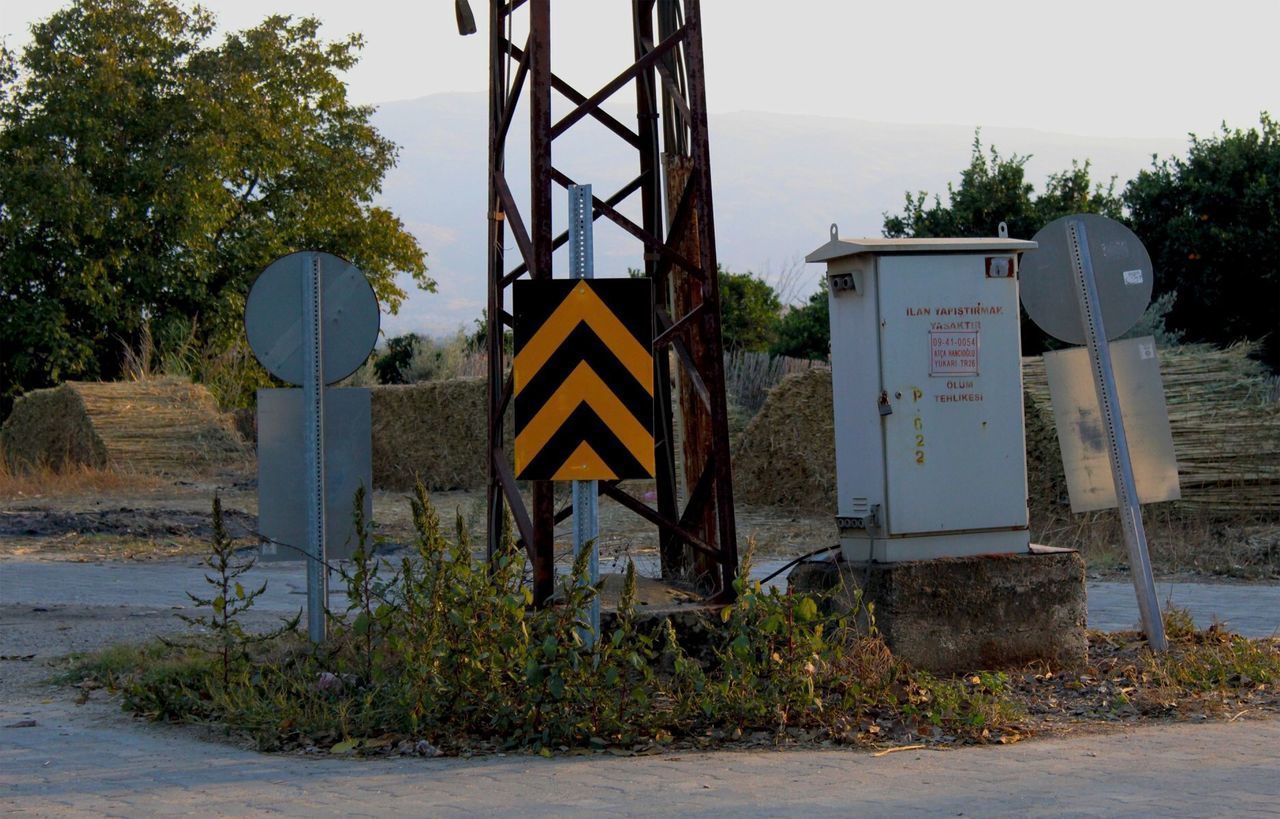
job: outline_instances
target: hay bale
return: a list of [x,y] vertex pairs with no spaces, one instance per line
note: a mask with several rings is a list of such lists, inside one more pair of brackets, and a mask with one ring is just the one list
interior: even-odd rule
[[18,400],[3,427],[3,445],[10,465],[19,468],[45,466],[58,470],[82,466],[151,474],[187,475],[204,470],[246,466],[248,452],[229,419],[220,412],[210,393],[203,386],[173,379],[122,382],[68,382],[54,389],[32,391]]
[[31,391],[19,398],[0,430],[0,442],[8,467],[16,472],[45,467],[58,472],[77,467],[105,468],[108,461],[106,446],[94,429],[79,393],[66,383],[58,387]]
[[[487,383],[485,378],[462,378],[405,385],[387,385],[372,387],[372,452],[374,485],[378,488],[397,490],[411,489],[419,478],[430,490],[483,489],[487,483]],[[506,440],[512,440],[509,412]]]
[[746,428],[734,460],[735,497],[747,503],[782,506],[834,514],[836,502],[836,485],[831,371],[825,367],[785,376],[768,394],[761,409]]

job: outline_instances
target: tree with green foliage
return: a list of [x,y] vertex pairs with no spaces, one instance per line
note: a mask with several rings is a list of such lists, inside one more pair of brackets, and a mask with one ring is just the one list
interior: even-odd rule
[[783,316],[779,324],[776,340],[770,349],[771,354],[817,360],[827,360],[830,354],[830,335],[828,294],[824,280],[819,289],[812,294],[805,305],[794,307]]
[[782,305],[776,293],[770,285],[750,272],[736,273],[721,268],[719,272],[719,286],[721,306],[721,330],[725,351],[748,351],[759,352],[768,350],[775,337]]
[[1243,339],[1264,339],[1264,358],[1273,369],[1280,370],[1280,181],[1280,124],[1263,112],[1259,129],[1223,129],[1213,137],[1201,138],[1192,135],[1187,157],[1156,161],[1129,183],[1123,194],[1131,225],[1147,246],[1153,259],[1157,295],[1177,293],[1167,320],[1170,327],[1183,332],[1187,340],[1227,344]]
[[[948,184],[946,204],[935,194],[930,205],[927,192],[907,193],[904,212],[899,215],[885,214],[883,232],[886,237],[997,237],[1000,222],[1006,223],[1010,237],[1029,239],[1044,225],[1057,218],[1075,213],[1097,213],[1117,219],[1121,217],[1122,202],[1115,192],[1115,178],[1105,185],[1090,178],[1090,163],[1073,161],[1070,169],[1049,176],[1043,192],[1037,196],[1033,184],[1026,180],[1025,167],[1030,155],[1003,157],[994,146],[984,153],[979,134],[975,134],[969,166],[961,172],[959,186]],[[1024,354],[1038,354],[1055,343],[1023,314],[1022,341]]]
[[999,224],[1005,221],[1011,237],[1030,238],[1046,223],[1058,217],[1075,213],[1098,213],[1119,219],[1122,202],[1115,193],[1115,179],[1105,185],[1091,181],[1089,162],[1080,163],[1073,161],[1071,169],[1049,176],[1043,193],[1036,197],[1033,184],[1025,179],[1025,166],[1031,155],[1003,157],[993,145],[985,155],[979,134],[975,134],[970,165],[962,171],[959,186],[948,184],[946,205],[937,194],[930,198],[926,192],[906,193],[904,212],[900,215],[885,214],[883,233],[887,237],[988,237],[998,235]]
[[0,318],[0,396],[73,378],[111,378],[119,373],[121,354],[149,330],[159,356],[194,338],[203,347],[223,350],[239,337],[244,300],[254,276],[277,256],[304,248],[333,252],[349,259],[366,273],[383,305],[394,313],[406,294],[394,283],[397,273],[409,273],[421,288],[433,289],[421,247],[393,213],[372,203],[398,151],[369,124],[373,108],[350,103],[340,73],[354,66],[363,41],[357,35],[329,43],[318,38],[319,20],[271,16],[255,27],[211,43],[216,21],[207,11],[171,0],[77,0],[31,28],[32,39],[19,58],[7,52],[0,59],[0,301],[6,308]]

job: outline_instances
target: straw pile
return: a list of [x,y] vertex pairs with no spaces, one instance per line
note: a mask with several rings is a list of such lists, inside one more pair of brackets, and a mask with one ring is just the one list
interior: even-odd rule
[[735,497],[747,503],[783,506],[810,511],[833,513],[835,508],[835,461],[831,371],[825,368],[817,368],[787,376],[770,391],[761,409],[746,427],[734,459]]
[[[787,378],[770,392],[762,410],[749,424],[737,447],[734,463],[735,497],[749,503],[792,506],[808,511],[835,513],[834,434],[830,369],[817,369]],[[1036,382],[1044,396],[1029,390],[1025,396],[1029,493],[1033,499],[1050,499],[1048,503],[1066,503],[1066,487],[1051,409],[1048,405],[1047,384]],[[1025,359],[1024,365],[1038,367],[1043,381],[1043,365],[1040,359]]]
[[32,391],[18,400],[0,432],[0,439],[10,467],[19,469],[43,466],[56,470],[84,466],[150,474],[187,475],[197,471],[246,465],[248,451],[205,387],[174,379],[121,382],[68,382],[56,388]]
[[[1199,344],[1160,351],[1160,362],[1183,495],[1180,507],[1233,516],[1276,515],[1280,507],[1280,406],[1265,367],[1248,357],[1252,347],[1240,345],[1222,351]],[[833,511],[835,479],[830,370],[814,370],[786,378],[774,388],[742,437],[734,461],[735,495],[745,502],[785,506],[820,512]],[[1023,360],[1028,479],[1033,518],[1055,513],[1067,505],[1067,492],[1043,360],[1037,357]]]
[[[1270,378],[1264,366],[1249,357],[1252,345],[1238,345],[1221,351],[1205,345],[1188,345],[1158,351],[1182,491],[1182,506],[1233,515],[1275,514],[1280,508],[1280,404],[1272,400]],[[1024,358],[1023,369],[1027,400],[1029,477],[1035,486],[1036,472],[1045,486],[1032,493],[1033,505],[1065,499],[1065,487],[1043,359]],[[1033,421],[1047,427],[1049,435],[1032,435]]]
[[[420,478],[429,490],[479,489],[486,487],[487,417],[487,383],[485,378],[461,378],[408,385],[373,386],[371,414],[373,478],[375,487],[396,490],[411,489]],[[512,440],[509,411],[506,441]]]

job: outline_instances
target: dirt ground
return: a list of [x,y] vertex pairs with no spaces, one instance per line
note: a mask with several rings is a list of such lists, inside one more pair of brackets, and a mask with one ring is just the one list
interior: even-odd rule
[[[156,559],[204,553],[211,533],[211,504],[215,495],[221,498],[227,530],[234,537],[251,541],[257,525],[257,491],[253,474],[227,473],[180,480],[120,481],[117,487],[79,491],[74,484],[41,494],[11,494],[0,498],[0,554],[57,560]],[[796,556],[835,543],[835,525],[830,517],[770,508],[742,506],[737,515],[741,551],[752,541],[761,560]],[[607,559],[635,556],[657,559],[657,538],[653,527],[606,497],[600,503],[601,554]],[[377,491],[372,498],[375,535],[388,548],[410,543],[413,535],[408,493]],[[483,548],[485,493],[474,491],[433,492],[431,497],[447,529],[452,530],[455,516],[461,514],[476,544]],[[567,521],[557,527],[557,560],[571,560],[571,532]],[[652,504],[652,495],[641,486],[629,490]]]
[[[181,479],[68,480],[36,492],[0,491],[0,555],[71,561],[164,559],[204,553],[211,534],[211,504],[215,494],[222,499],[225,525],[232,536],[250,543],[257,526],[256,480],[252,472],[233,472]],[[1179,514],[1166,504],[1144,509],[1154,568],[1161,579],[1242,582],[1274,582],[1280,578],[1280,512],[1276,518],[1234,521]],[[737,519],[741,552],[751,543],[760,562],[785,560],[835,543],[836,533],[832,517],[810,511],[738,504]],[[1035,542],[1081,549],[1092,579],[1120,579],[1128,576],[1126,550],[1113,512],[1038,521],[1032,518]],[[607,498],[601,498],[601,557],[616,568],[629,556],[645,564],[657,561],[657,538],[652,526]],[[375,535],[388,550],[412,542],[412,529],[408,493],[376,491],[373,498]],[[431,496],[446,527],[452,529],[455,515],[461,514],[478,549],[483,549],[484,493],[473,491],[434,492]],[[557,561],[571,561],[570,529],[567,520],[557,528]],[[653,496],[642,483],[628,490],[652,504]]]

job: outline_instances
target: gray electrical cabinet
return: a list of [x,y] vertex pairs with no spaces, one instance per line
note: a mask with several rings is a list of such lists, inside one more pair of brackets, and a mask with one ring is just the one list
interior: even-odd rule
[[1017,270],[1020,252],[1036,248],[1033,242],[1008,239],[840,239],[833,225],[830,240],[805,259],[826,264],[830,311],[837,475],[837,526],[845,560],[889,562],[992,553],[1027,552],[1029,543]]

